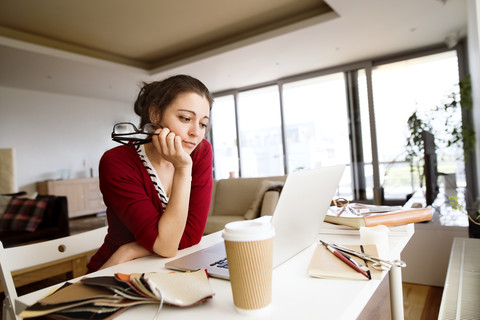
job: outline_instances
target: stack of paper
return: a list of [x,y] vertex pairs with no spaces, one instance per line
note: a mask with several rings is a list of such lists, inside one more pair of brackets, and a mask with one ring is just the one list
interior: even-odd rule
[[[324,245],[319,244],[316,248],[310,262],[308,269],[308,274],[313,277],[324,278],[346,279],[353,280],[368,280],[366,277],[351,268],[329,251]],[[371,262],[363,261],[361,259],[352,256],[356,261],[367,266],[370,270],[371,278],[375,280],[380,279],[382,272],[377,270],[372,267]],[[370,255],[377,256],[376,245],[364,245],[364,252]],[[361,251],[360,245],[346,245],[344,246],[356,251]]]

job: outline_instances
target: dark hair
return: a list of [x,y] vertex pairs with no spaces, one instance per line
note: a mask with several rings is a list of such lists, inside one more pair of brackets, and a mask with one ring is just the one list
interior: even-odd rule
[[140,128],[142,128],[145,124],[150,122],[150,107],[154,106],[161,116],[166,109],[179,94],[192,92],[196,93],[208,100],[211,109],[213,102],[213,97],[206,86],[202,82],[197,79],[187,75],[176,75],[161,81],[157,81],[149,83],[144,82],[142,87],[134,104],[134,110],[136,114],[140,116]]

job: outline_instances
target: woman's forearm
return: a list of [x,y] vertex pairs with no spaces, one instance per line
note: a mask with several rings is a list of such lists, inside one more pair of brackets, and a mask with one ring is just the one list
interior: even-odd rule
[[165,257],[170,257],[175,256],[178,250],[178,246],[184,231],[187,219],[191,186],[191,166],[180,168],[181,169],[176,169],[173,177],[171,195],[170,199],[165,211],[159,220],[158,225],[158,235],[153,248],[155,253]]
[[108,267],[132,260],[149,255],[150,255],[150,252],[142,246],[136,242],[132,242],[123,245],[118,248],[114,253],[105,263],[100,269],[108,268]]

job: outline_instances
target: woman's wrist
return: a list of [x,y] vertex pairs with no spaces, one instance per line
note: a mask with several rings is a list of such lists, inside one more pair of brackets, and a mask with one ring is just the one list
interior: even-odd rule
[[182,166],[178,167],[175,167],[175,175],[181,176],[184,177],[191,177],[192,173],[192,166],[191,164],[189,165]]
[[136,242],[132,242],[121,246],[119,249],[119,251],[124,261],[129,261],[149,254],[148,250],[147,250]]

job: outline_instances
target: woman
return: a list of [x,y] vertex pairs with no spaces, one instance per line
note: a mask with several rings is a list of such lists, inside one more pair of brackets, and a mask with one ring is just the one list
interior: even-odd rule
[[89,262],[88,267],[90,272],[154,253],[164,257],[174,257],[178,250],[198,243],[201,239],[205,226],[210,204],[212,188],[212,149],[210,143],[204,138],[209,122],[209,115],[213,99],[205,85],[198,80],[189,76],[179,75],[161,81],[145,84],[140,91],[134,106],[135,113],[140,116],[140,129],[149,123],[157,125],[157,129],[149,142],[141,145],[124,145],[111,149],[103,155],[99,165],[100,188],[107,208],[108,233],[103,244]]

